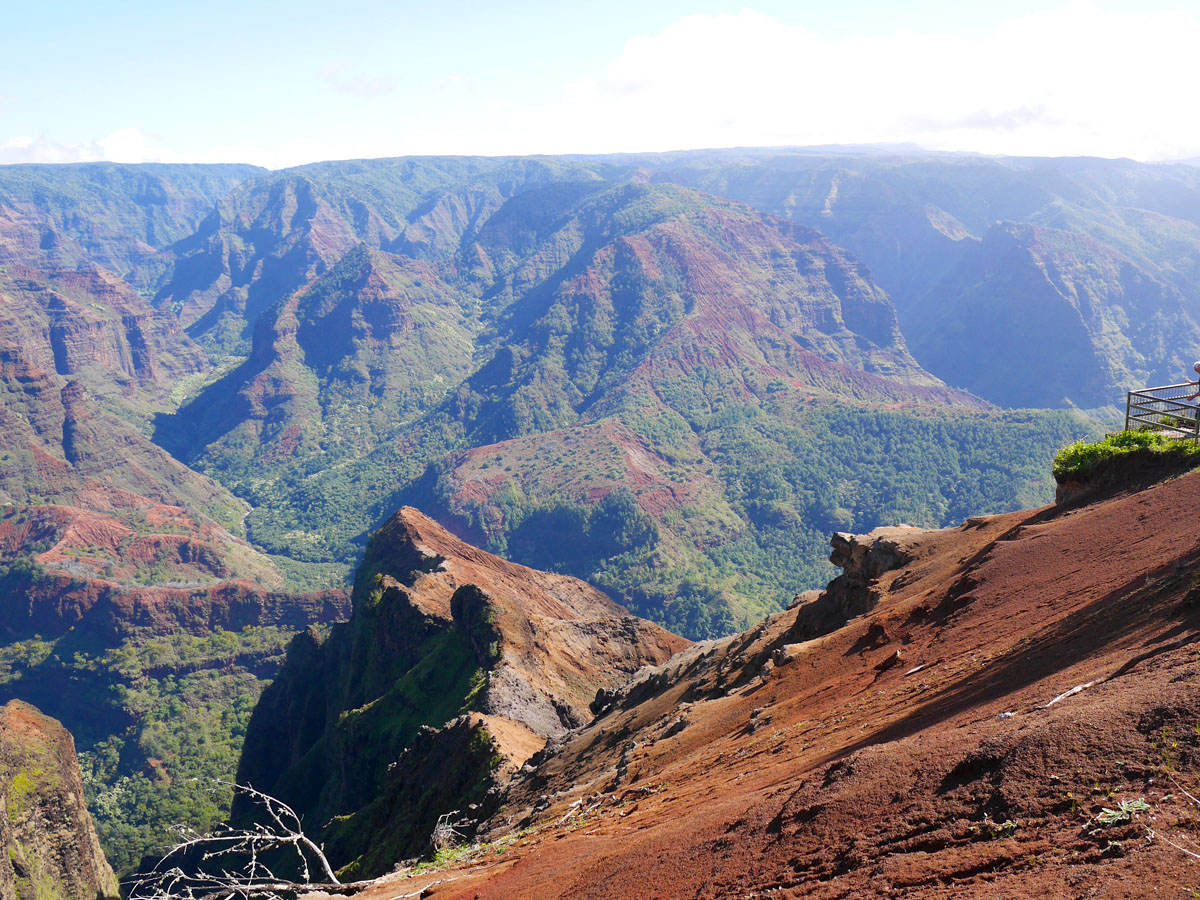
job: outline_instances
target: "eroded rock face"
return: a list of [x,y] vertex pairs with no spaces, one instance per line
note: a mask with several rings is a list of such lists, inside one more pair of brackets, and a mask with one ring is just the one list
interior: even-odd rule
[[33,707],[16,700],[0,708],[0,900],[87,900],[118,896],[118,883],[103,854],[84,800],[83,786],[72,737],[56,720],[42,715]]
[[1184,452],[1185,445],[1175,452],[1140,450],[1115,454],[1085,472],[1056,476],[1055,505],[1061,508],[1070,507],[1092,502],[1117,494],[1139,490],[1191,470],[1195,465],[1194,460]]
[[[454,809],[455,830],[465,834],[495,810],[499,782],[507,780],[527,759],[532,749],[541,745],[542,738],[530,730],[474,711],[457,717],[439,728],[422,727],[410,747],[390,766],[385,784],[371,802],[351,816],[337,819],[324,833],[326,853],[334,858],[357,857],[356,862],[341,871],[344,880],[389,870],[398,860],[425,852],[440,815]],[[370,836],[364,850],[364,835]]]
[[191,373],[208,371],[209,364],[169,310],[155,309],[121,278],[97,268],[76,270],[42,269],[12,266],[0,273],[0,308],[6,313],[0,324],[0,340],[20,348],[35,366],[64,378],[81,377],[92,391],[104,396],[141,397],[142,402],[153,403],[155,398],[169,392],[175,380]]
[[[264,694],[250,722],[238,779],[281,798],[302,813],[310,830],[319,831],[335,816],[350,816],[325,834],[336,866],[354,862],[355,877],[383,872],[400,858],[427,851],[429,828],[439,814],[498,796],[492,790],[544,744],[591,720],[589,706],[600,689],[615,689],[643,667],[662,663],[689,642],[637,617],[585,582],[513,564],[463,542],[414,508],[405,507],[372,537],[356,578],[351,621],[335,627],[326,639],[313,630],[295,639],[280,677]],[[433,804],[418,775],[440,767],[461,767],[460,788],[439,792]],[[471,747],[471,765],[452,758],[446,747]],[[370,823],[370,827],[348,828],[346,822]]]
[[831,537],[832,551],[829,561],[843,569],[843,574],[837,577],[813,600],[800,604],[792,634],[799,639],[809,639],[841,627],[849,620],[874,608],[881,594],[875,583],[884,573],[900,568],[911,561],[910,545],[925,530],[907,525],[880,527],[863,536],[840,532]]

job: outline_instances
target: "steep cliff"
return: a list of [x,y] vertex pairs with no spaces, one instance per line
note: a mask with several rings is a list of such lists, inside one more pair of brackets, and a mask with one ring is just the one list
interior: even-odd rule
[[[354,874],[382,872],[399,858],[424,853],[438,814],[484,802],[492,789],[548,740],[590,720],[589,704],[599,688],[614,688],[643,666],[664,661],[688,642],[630,614],[584,582],[512,564],[462,542],[413,508],[403,508],[372,537],[356,579],[351,621],[335,627],[326,641],[312,628],[293,642],[283,672],[263,696],[250,722],[238,779],[280,797],[302,813],[309,828],[321,830],[332,816],[342,816],[327,831],[335,864],[343,866],[359,858]],[[438,778],[421,775],[433,766]]]
[[217,165],[125,164],[103,162],[95,163],[38,165],[6,165],[0,168],[0,263],[53,264],[70,270],[92,262],[123,275],[147,261],[155,249],[189,235],[217,201],[235,186],[266,171],[249,165]]
[[812,226],[863,262],[895,302],[902,330],[916,359],[935,376],[1001,405],[1097,406],[1119,402],[1128,387],[1173,382],[1188,370],[1196,341],[1195,284],[1200,265],[1200,179],[1193,165],[1149,165],[1125,159],[999,158],[801,151],[730,151],[643,160],[653,178],[691,185]]
[[1193,525],[1200,494],[1200,472],[1147,485],[1134,465],[1123,488],[1106,473],[1102,492],[1060,506],[968,520],[954,529],[837,537],[834,554],[847,570],[825,593],[851,619],[810,629],[811,598],[740,635],[694,646],[598,699],[598,717],[536,755],[510,785],[479,849],[464,848],[452,870],[399,872],[358,896],[378,900],[406,893],[444,900],[695,897],[860,898],[1166,896],[1195,879],[1194,864],[1177,846],[1192,846],[1200,821],[1192,789],[1200,759],[1197,642],[1200,638],[1200,553]]
[[182,378],[207,372],[209,365],[200,348],[183,333],[177,319],[169,310],[155,309],[125,281],[97,267],[68,270],[5,266],[0,273],[0,340],[20,346],[34,365],[63,377],[81,379],[97,394],[129,409],[163,400]]
[[915,353],[932,373],[1002,406],[1050,407],[1076,405],[1085,408],[1120,403],[1129,387],[1176,382],[1190,369],[1198,327],[1191,290],[1172,286],[1092,238],[1051,228],[1000,222],[989,229],[948,274],[906,310],[905,332]]
[[174,418],[162,421],[154,439],[185,461],[203,460],[204,467],[235,487],[261,480],[263,463],[306,470],[329,467],[344,456],[368,454],[379,438],[440,400],[449,387],[467,376],[474,338],[462,311],[470,299],[444,282],[430,265],[361,246],[347,253],[326,272],[263,313],[255,324],[249,358],[222,378],[209,385]]
[[84,801],[83,785],[71,735],[56,721],[39,713],[35,708],[15,700],[0,708],[0,900],[89,900],[118,896],[118,883],[103,854]]
[[[909,352],[891,301],[860,262],[813,229],[678,186],[630,181],[617,169],[577,160],[378,160],[314,166],[253,180],[232,194],[197,233],[160,256],[170,273],[153,305],[175,315],[223,373],[155,423],[155,441],[250,503],[246,534],[258,547],[295,560],[350,566],[360,551],[364,517],[377,523],[401,505],[417,506],[491,551],[530,566],[566,572],[601,587],[628,608],[690,638],[728,633],[778,608],[797,586],[815,587],[830,576],[821,554],[828,529],[870,527],[900,518],[922,525],[947,524],[975,511],[1009,509],[1049,496],[1048,483],[1014,473],[1015,466],[1043,471],[1054,446],[1085,433],[1084,423],[1063,415],[1005,418],[921,369]],[[606,500],[633,528],[610,528],[591,519]],[[864,461],[887,460],[868,490],[860,488]]]

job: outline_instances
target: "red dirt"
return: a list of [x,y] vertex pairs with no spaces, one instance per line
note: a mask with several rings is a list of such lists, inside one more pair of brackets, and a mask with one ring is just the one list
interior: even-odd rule
[[[557,495],[595,504],[620,487],[634,492],[640,508],[656,520],[690,506],[704,506],[708,497],[719,492],[713,477],[705,472],[692,471],[688,480],[672,480],[673,466],[644,439],[619,422],[611,419],[478,447],[456,456],[453,477],[456,489],[450,503],[452,512],[458,513],[472,504],[486,504],[505,483],[516,482],[528,493]],[[595,453],[596,460],[585,466],[581,462],[588,453]],[[561,452],[567,465],[554,463],[552,457]]]
[[134,511],[144,511],[148,519],[161,513],[164,517],[174,517],[185,513],[181,507],[173,506],[165,506],[138,494],[90,480],[84,483],[76,493],[76,502],[78,506],[99,512]]
[[202,636],[216,629],[236,631],[251,625],[287,625],[299,630],[312,623],[322,624],[345,620],[349,611],[349,598],[342,591],[328,590],[299,595],[267,590],[250,581],[229,580],[198,588],[175,588],[161,587],[127,588],[99,579],[53,574],[48,574],[30,586],[10,608],[5,626],[15,633],[55,637],[73,627],[115,636],[143,628],[163,635],[181,631]]
[[[32,544],[47,543],[52,545],[32,558],[48,572],[95,578],[117,583],[131,583],[143,568],[167,567],[160,581],[204,583],[233,576],[224,560],[226,535],[211,521],[194,522],[182,508],[160,504],[114,488],[109,495],[92,489],[89,498],[117,513],[128,513],[127,521],[137,524],[136,528],[107,513],[71,506],[54,504],[32,507],[0,519],[0,557],[23,555]],[[164,534],[147,529],[169,529]]]
[[496,672],[510,666],[535,692],[579,711],[578,722],[587,719],[587,708],[598,686],[619,684],[642,666],[665,661],[690,642],[646,621],[634,617],[604,594],[576,578],[531,569],[500,558],[464,542],[414,508],[403,507],[382,527],[374,540],[412,549],[427,559],[436,557],[439,561],[435,570],[418,573],[406,591],[410,603],[427,616],[451,620],[452,598],[460,586],[473,585],[485,594],[501,658],[490,675],[493,686],[501,680]]
[[[386,877],[360,898],[382,900],[400,895],[471,900],[534,898],[1020,898],[1179,897],[1200,883],[1200,866],[1146,831],[1196,834],[1200,811],[1180,796],[1180,785],[1193,793],[1200,768],[1200,661],[1195,650],[1200,620],[1200,541],[1195,520],[1200,504],[1200,474],[1190,474],[1152,488],[1072,510],[1047,509],[976,520],[919,539],[912,563],[879,577],[880,605],[832,634],[799,644],[788,634],[797,612],[784,612],[744,634],[714,645],[696,645],[660,668],[668,675],[634,693],[578,733],[511,790],[491,837],[511,841],[456,870]],[[1137,800],[1152,807],[1130,822],[1104,826],[1095,819],[1102,809]],[[532,813],[543,795],[550,806]]]

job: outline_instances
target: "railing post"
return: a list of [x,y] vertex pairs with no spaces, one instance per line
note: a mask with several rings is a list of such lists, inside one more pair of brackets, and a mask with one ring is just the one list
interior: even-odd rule
[[1185,398],[1190,384],[1186,383],[1153,387],[1137,391],[1127,391],[1125,425],[1126,432],[1136,425],[1161,432],[1169,432],[1181,439],[1192,439],[1200,443],[1200,405]]

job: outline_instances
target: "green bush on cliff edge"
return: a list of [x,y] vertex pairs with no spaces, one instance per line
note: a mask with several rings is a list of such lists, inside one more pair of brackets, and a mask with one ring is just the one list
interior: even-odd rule
[[1141,451],[1174,455],[1185,461],[1200,465],[1200,444],[1190,439],[1178,439],[1156,432],[1140,430],[1131,430],[1113,434],[1098,442],[1079,441],[1060,450],[1053,461],[1053,475],[1058,483],[1086,476],[1107,460],[1119,455]]

